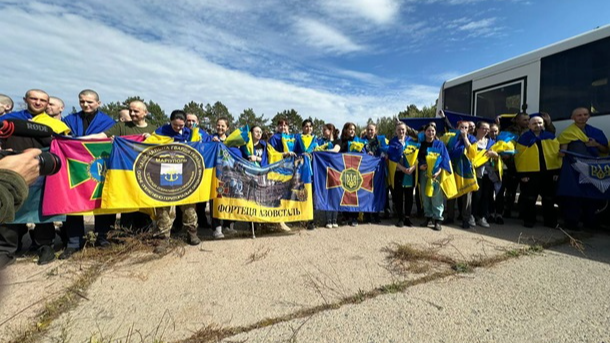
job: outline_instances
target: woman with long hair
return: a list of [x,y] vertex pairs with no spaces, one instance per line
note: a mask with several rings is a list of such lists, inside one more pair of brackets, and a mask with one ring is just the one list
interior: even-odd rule
[[[344,124],[342,132],[341,131],[340,149],[339,151],[343,153],[348,152],[358,152],[365,153],[364,144],[361,142],[362,148],[355,148],[351,145],[358,142],[355,141],[356,135],[356,124],[349,122]],[[354,227],[358,226],[358,219],[359,212],[344,212],[343,215],[349,225]],[[356,144],[353,146],[357,146]]]

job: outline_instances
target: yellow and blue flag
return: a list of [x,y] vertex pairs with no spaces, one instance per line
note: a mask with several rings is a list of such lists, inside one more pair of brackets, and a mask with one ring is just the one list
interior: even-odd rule
[[111,209],[137,209],[189,204],[207,201],[210,199],[218,152],[220,144],[215,142],[211,143],[193,142],[186,143],[150,144],[137,142],[119,137],[115,137],[111,153],[107,163],[106,179],[102,195],[102,208]]
[[235,130],[228,136],[224,142],[225,146],[229,147],[233,147],[244,148],[241,150],[245,152],[246,156],[250,156],[254,153],[254,149],[250,129],[248,125],[242,127]]

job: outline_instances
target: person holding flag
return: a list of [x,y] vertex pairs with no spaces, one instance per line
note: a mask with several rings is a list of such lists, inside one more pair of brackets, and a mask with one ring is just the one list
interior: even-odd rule
[[[341,134],[340,151],[341,153],[351,152],[366,153],[365,145],[363,140],[359,139],[356,135],[356,124],[349,122],[344,124]],[[354,227],[358,225],[358,212],[344,212],[343,215],[349,225]]]
[[477,157],[473,161],[477,182],[480,188],[472,193],[472,212],[478,225],[486,228],[490,226],[486,219],[489,217],[489,203],[493,196],[494,182],[499,181],[494,162],[498,158],[499,154],[491,149],[495,142],[495,140],[489,137],[490,125],[484,121],[480,121],[476,123],[476,137]]
[[[571,118],[574,122],[569,126],[557,137],[560,144],[560,149],[574,153],[590,157],[596,157],[608,154],[610,150],[608,144],[608,140],[604,132],[588,124],[591,114],[588,108],[582,107],[578,107],[572,111]],[[562,207],[562,211],[566,228],[577,231],[581,216],[585,226],[592,229],[596,229],[599,225],[596,212],[602,205],[599,200],[572,196],[563,195]]]
[[398,122],[395,129],[396,136],[390,140],[388,151],[389,167],[388,177],[396,210],[397,220],[396,226],[401,227],[405,226],[412,227],[413,225],[410,219],[413,203],[413,191],[417,181],[417,160],[420,144],[415,141],[407,135],[407,125],[403,122]]
[[456,203],[461,204],[462,228],[468,229],[476,225],[472,212],[472,192],[477,190],[478,186],[474,172],[472,160],[476,155],[476,138],[469,133],[469,122],[463,121],[458,124],[458,130],[447,133],[443,137],[446,142],[451,160],[451,164],[454,172],[455,181],[458,192],[456,198],[447,200],[447,207],[445,223],[449,224],[454,222],[455,210]]
[[532,228],[536,221],[536,201],[539,195],[541,196],[543,210],[544,226],[553,228],[557,227],[557,214],[554,206],[556,185],[562,164],[562,160],[559,154],[559,143],[554,134],[544,130],[544,120],[539,116],[533,116],[529,123],[530,130],[526,131],[518,138],[516,146],[515,165],[520,179],[521,199],[519,203],[521,204],[520,213],[525,227]]
[[[186,113],[181,110],[174,110],[170,115],[170,123],[160,127],[155,131],[155,135],[152,136],[144,142],[148,143],[149,139],[162,141],[164,138],[174,142],[185,143],[193,141],[192,131],[185,126],[186,118]],[[154,234],[161,239],[153,251],[158,254],[164,254],[169,247],[170,232],[174,221],[176,217],[175,207],[171,206],[155,207],[156,227]],[[198,219],[196,209],[196,204],[186,204],[181,206],[183,227],[187,229],[187,243],[191,245],[197,245],[202,243],[197,234],[198,224]]]
[[[305,119],[302,123],[302,133],[294,135],[295,144],[294,142],[294,152],[299,156],[307,153],[310,157],[311,162],[311,153],[313,153],[318,146],[318,141],[317,137],[313,133],[313,121],[310,119]],[[313,220],[307,222],[306,225],[307,230],[314,230],[315,226]],[[309,167],[311,170],[311,165]]]
[[[369,155],[377,157],[387,156],[389,143],[385,136],[377,134],[377,126],[373,123],[369,123],[366,128],[365,143],[365,148]],[[379,213],[372,213],[368,212],[364,214],[364,221],[373,223],[377,224],[381,222]],[[383,206],[389,210],[389,197],[386,197],[386,204]]]
[[424,126],[424,138],[420,143],[418,155],[419,175],[419,185],[421,192],[425,218],[425,222],[421,225],[427,227],[432,226],[434,230],[439,231],[442,229],[441,223],[443,218],[444,203],[443,205],[444,196],[448,198],[454,197],[457,193],[455,182],[452,176],[452,171],[450,158],[445,144],[436,137],[436,124],[430,123]]
[[[71,129],[71,136],[76,138],[104,132],[115,126],[115,121],[105,113],[99,110],[101,103],[98,93],[90,89],[85,89],[78,94],[81,112],[71,114],[63,118],[64,123]],[[67,246],[59,257],[59,259],[68,259],[84,245],[84,217],[82,216],[68,216],[64,225],[68,239]],[[94,215],[94,230],[97,234],[95,246],[106,247],[111,243],[106,239],[111,226],[115,225],[116,218],[115,214]]]

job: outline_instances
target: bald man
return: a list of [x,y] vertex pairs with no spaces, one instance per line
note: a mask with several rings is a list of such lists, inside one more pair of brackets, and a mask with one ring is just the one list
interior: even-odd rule
[[119,112],[119,122],[128,122],[132,121],[130,114],[130,110],[128,109],[121,109]]
[[48,103],[46,113],[53,118],[61,120],[63,111],[65,106],[64,102],[60,98],[52,96],[51,96]]
[[14,104],[13,100],[8,96],[3,94],[0,94],[0,115],[3,115],[12,111]]
[[82,139],[97,139],[106,138],[114,136],[124,136],[133,135],[152,134],[157,128],[157,127],[146,122],[146,116],[148,112],[146,104],[141,101],[138,100],[130,102],[128,111],[130,117],[130,121],[120,121],[106,131],[95,134],[79,137]]

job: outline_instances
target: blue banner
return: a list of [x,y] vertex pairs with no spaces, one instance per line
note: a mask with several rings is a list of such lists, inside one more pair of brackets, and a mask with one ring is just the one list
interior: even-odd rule
[[566,154],[563,159],[563,163],[559,181],[557,195],[564,196],[587,198],[603,200],[610,200],[610,157],[590,157],[566,151],[561,151]]
[[379,212],[383,210],[386,199],[385,163],[383,159],[366,154],[354,153],[339,154],[330,152],[315,152],[313,156],[314,182],[314,201],[316,210],[352,212]]
[[436,125],[436,130],[439,135],[445,132],[445,130],[451,128],[445,128],[444,118],[436,117],[426,117],[422,118],[418,117],[419,118],[400,118],[400,121],[404,122],[408,126],[415,130],[421,130],[422,127],[431,122],[434,122]]
[[444,111],[445,115],[453,127],[456,128],[459,121],[471,121],[475,123],[475,124],[479,122],[480,121],[484,121],[489,123],[493,123],[496,119],[481,117],[479,117],[466,114],[448,111]]

